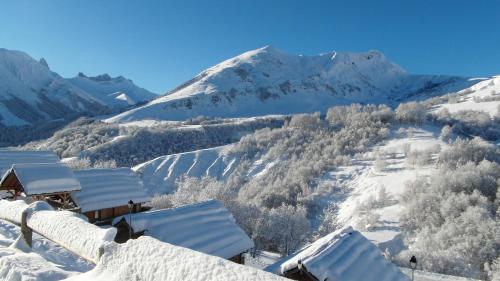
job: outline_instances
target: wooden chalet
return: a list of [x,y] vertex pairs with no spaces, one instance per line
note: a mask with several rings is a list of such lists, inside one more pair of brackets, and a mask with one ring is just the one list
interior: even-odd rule
[[134,204],[131,211],[134,213],[144,210],[143,203],[151,201],[151,198],[144,190],[142,182],[138,176],[129,168],[118,168],[114,169],[91,169],[74,171],[75,176],[79,181],[82,187],[80,191],[72,192],[71,197],[76,204],[80,209],[81,213],[85,214],[91,223],[110,223],[113,218],[129,213],[128,201],[132,200]]
[[36,163],[24,164],[13,164],[3,175],[0,182],[0,190],[10,193],[13,199],[17,199],[17,197],[25,197],[31,200],[36,201],[44,200],[58,208],[70,209],[75,207],[70,197],[70,193],[78,191],[82,188],[79,183],[75,178],[71,169],[63,164],[59,163]]
[[378,247],[366,238],[359,232],[349,227],[339,230],[319,239],[308,246],[268,267],[263,270],[278,274],[293,280],[310,281],[326,280],[345,281],[355,281],[359,280],[370,281],[407,281],[408,279],[405,274],[401,272],[399,268],[386,259]]
[[143,235],[150,236],[164,242],[183,247],[207,254],[220,257],[237,263],[244,264],[243,254],[254,247],[254,243],[236,223],[234,218],[230,212],[226,209],[220,201],[214,200],[175,208],[150,211],[119,217],[113,220],[113,224],[118,230],[115,242],[125,242],[129,237],[131,230],[133,238]]

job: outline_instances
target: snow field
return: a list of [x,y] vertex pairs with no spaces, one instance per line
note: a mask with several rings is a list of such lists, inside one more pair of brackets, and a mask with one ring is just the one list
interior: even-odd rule
[[[450,113],[455,113],[461,110],[470,110],[483,111],[489,114],[493,117],[497,114],[498,107],[500,104],[500,77],[497,76],[490,79],[487,79],[476,84],[469,88],[458,92],[459,94],[464,93],[455,102],[442,104],[438,106],[434,109],[436,112],[444,108],[448,109]],[[482,99],[488,100],[489,99],[492,101],[485,101],[477,102]]]

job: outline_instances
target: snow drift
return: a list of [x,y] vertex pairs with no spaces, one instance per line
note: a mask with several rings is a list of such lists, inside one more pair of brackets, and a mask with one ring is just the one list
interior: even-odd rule
[[25,201],[21,200],[11,201],[5,200],[0,200],[0,219],[3,219],[16,224],[21,224],[21,220],[22,212],[28,208],[28,205]]
[[55,211],[46,202],[37,202],[29,206],[31,209],[27,219],[29,227],[34,231],[51,240],[82,257],[90,261],[97,263],[102,252],[101,248],[105,242],[113,241],[116,234],[116,229],[112,228],[104,229],[92,224],[88,223],[85,217],[79,214],[68,211]]
[[155,281],[176,280],[205,281],[218,281],[222,280],[229,281],[272,280],[287,280],[276,275],[238,264],[188,249],[161,242],[153,238],[144,236],[134,240],[129,240],[126,244],[109,243],[104,246],[104,253],[95,269],[86,273],[66,279],[69,281],[85,281],[89,280],[102,281],[141,280]]

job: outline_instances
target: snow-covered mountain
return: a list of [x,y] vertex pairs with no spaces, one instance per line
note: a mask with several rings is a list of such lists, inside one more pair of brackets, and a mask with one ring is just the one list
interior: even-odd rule
[[45,60],[37,61],[23,52],[0,49],[0,122],[6,125],[20,125],[33,124],[49,120],[63,118],[69,115],[79,112],[100,112],[106,110],[106,104],[90,95],[86,92],[80,89],[49,69]]
[[70,116],[84,113],[95,114],[110,112],[119,108],[124,108],[141,101],[150,99],[155,95],[136,86],[129,80],[122,77],[112,78],[108,76],[100,76],[101,81],[97,78],[87,78],[79,77],[71,79],[65,79],[56,73],[50,70],[48,63],[43,59],[37,61],[24,52],[4,49],[0,48],[0,124],[11,126],[40,124],[47,121],[66,118]]
[[98,99],[106,102],[106,104],[114,108],[122,108],[149,101],[157,96],[145,89],[141,88],[134,84],[132,80],[120,76],[112,78],[108,74],[104,74],[94,77],[87,77],[84,73],[79,73],[76,77],[67,79],[73,84],[86,91],[93,96]]
[[115,122],[148,119],[165,120],[183,120],[201,115],[223,117],[244,117],[271,114],[284,114],[323,111],[334,105],[354,103],[386,103],[393,104],[398,101],[421,98],[462,89],[476,82],[460,77],[432,75],[412,75],[390,61],[379,51],[370,51],[366,53],[349,53],[333,52],[312,56],[290,55],[269,46],[251,51],[225,61],[204,71],[192,79],[145,105],[112,117],[108,121]]

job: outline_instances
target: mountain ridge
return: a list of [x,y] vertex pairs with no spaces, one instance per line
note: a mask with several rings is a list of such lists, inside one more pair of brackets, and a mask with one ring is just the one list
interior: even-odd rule
[[212,117],[247,117],[272,114],[288,114],[324,111],[330,106],[357,103],[381,103],[396,104],[399,100],[417,99],[459,90],[475,83],[463,77],[438,75],[412,75],[396,64],[387,59],[384,54],[378,51],[370,51],[363,53],[341,52],[330,52],[313,56],[291,55],[270,46],[266,46],[226,60],[203,71],[191,79],[145,105],[130,110],[108,119],[107,122],[123,122],[147,119],[164,120],[182,120],[192,118],[200,115]]

